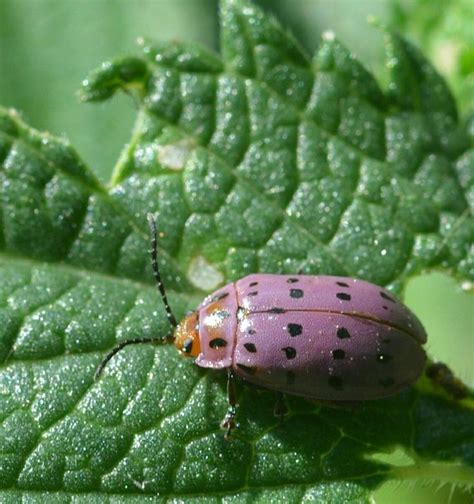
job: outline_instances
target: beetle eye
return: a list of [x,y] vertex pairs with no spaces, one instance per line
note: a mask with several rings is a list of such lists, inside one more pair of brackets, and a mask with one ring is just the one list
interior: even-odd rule
[[182,351],[185,353],[191,353],[193,344],[193,339],[189,338],[185,340],[183,344]]

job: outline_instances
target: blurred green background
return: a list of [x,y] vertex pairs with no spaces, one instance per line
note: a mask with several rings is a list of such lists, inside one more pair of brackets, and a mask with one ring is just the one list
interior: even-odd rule
[[[90,70],[111,57],[137,51],[135,41],[140,35],[162,40],[177,39],[199,42],[218,51],[218,33],[217,0],[0,0],[0,105],[17,108],[34,127],[68,138],[86,162],[103,182],[107,182],[120,152],[129,137],[136,111],[129,97],[118,96],[109,102],[97,105],[80,105],[75,95],[81,81]],[[460,115],[466,119],[474,109],[474,2],[467,0],[428,1],[424,0],[261,0],[256,2],[275,15],[290,28],[309,53],[313,52],[323,31],[332,30],[384,84],[383,50],[381,33],[367,24],[367,16],[374,15],[384,23],[397,28],[423,49],[448,80],[460,105]],[[474,386],[474,295],[466,293],[451,279],[438,272],[411,280],[406,293],[407,304],[416,312],[426,326],[430,337],[428,347],[430,355],[451,365],[461,378]],[[435,503],[448,502],[452,488],[417,485],[385,485],[376,495],[376,502]],[[472,494],[455,491],[451,499],[453,503],[473,502]]]

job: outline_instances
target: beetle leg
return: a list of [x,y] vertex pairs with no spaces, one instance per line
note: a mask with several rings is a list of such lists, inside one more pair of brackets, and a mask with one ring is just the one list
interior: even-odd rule
[[278,417],[281,423],[283,422],[284,416],[288,413],[288,409],[285,403],[284,398],[284,394],[281,392],[276,392],[276,401],[274,409],[274,416]]
[[469,393],[467,386],[458,378],[454,374],[450,368],[445,364],[441,362],[433,362],[427,366],[426,375],[431,381],[435,385],[439,386],[443,389],[455,400],[461,400],[466,398]]
[[232,370],[228,368],[227,391],[228,403],[229,405],[225,416],[220,426],[227,431],[224,436],[225,440],[229,440],[231,435],[232,430],[236,428],[235,418],[237,413],[236,393],[235,386],[235,376]]

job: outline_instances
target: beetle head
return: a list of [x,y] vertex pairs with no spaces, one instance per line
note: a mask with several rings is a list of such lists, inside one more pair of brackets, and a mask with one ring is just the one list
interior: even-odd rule
[[183,355],[195,357],[199,355],[200,351],[199,324],[199,315],[197,311],[193,311],[182,320],[178,325],[175,331],[174,340],[175,345],[177,348]]

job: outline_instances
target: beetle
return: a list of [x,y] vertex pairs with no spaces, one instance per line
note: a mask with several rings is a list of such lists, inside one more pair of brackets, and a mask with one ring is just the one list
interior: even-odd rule
[[248,382],[277,392],[276,413],[281,415],[286,411],[281,397],[284,393],[330,403],[350,403],[383,398],[397,393],[415,382],[425,368],[426,356],[422,346],[427,340],[425,329],[417,317],[388,290],[360,279],[336,276],[252,274],[221,288],[205,298],[197,308],[178,323],[169,305],[157,262],[157,232],[155,219],[150,213],[148,217],[151,234],[151,258],[153,272],[173,333],[163,338],[137,338],[121,342],[107,354],[96,371],[97,378],[109,360],[124,347],[131,344],[173,342],[182,355],[195,358],[195,364],[203,368],[226,369],[228,374],[227,389],[229,407],[222,423],[227,439],[235,427],[236,405],[235,377]]

